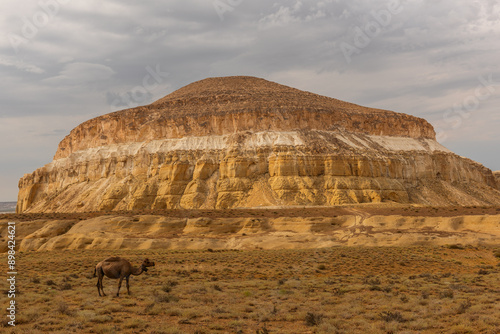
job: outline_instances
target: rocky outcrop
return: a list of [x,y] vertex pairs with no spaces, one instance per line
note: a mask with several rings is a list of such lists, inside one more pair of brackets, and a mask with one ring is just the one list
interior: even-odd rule
[[500,171],[496,171],[492,173],[494,174],[497,184],[499,191],[500,189]]
[[476,162],[457,156],[436,142],[433,127],[423,119],[389,111],[367,108],[250,77],[208,78],[187,86],[148,106],[121,111],[95,118],[78,126],[60,144],[53,162],[21,178],[17,212],[68,212],[189,208],[224,208],[308,205],[336,205],[352,203],[392,202],[434,205],[480,205],[500,203],[500,195],[494,173]]

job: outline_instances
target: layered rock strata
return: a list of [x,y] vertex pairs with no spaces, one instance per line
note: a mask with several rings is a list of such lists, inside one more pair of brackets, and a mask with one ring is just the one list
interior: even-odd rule
[[432,205],[499,204],[500,196],[495,177],[490,170],[473,161],[457,156],[435,141],[435,134],[431,125],[423,119],[389,111],[367,108],[295,89],[252,77],[208,78],[186,86],[150,105],[121,111],[95,118],[78,126],[60,143],[53,162],[21,178],[17,212],[62,212],[194,208],[223,208],[310,205],[334,205],[391,201]]

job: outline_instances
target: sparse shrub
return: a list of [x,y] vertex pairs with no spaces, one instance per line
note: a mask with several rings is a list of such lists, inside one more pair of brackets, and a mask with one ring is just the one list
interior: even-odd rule
[[325,270],[326,268],[327,267],[323,264],[319,264],[321,265],[318,265],[318,270]]
[[62,314],[72,316],[74,312],[71,310],[70,309],[68,305],[64,302],[60,302],[57,307],[56,310],[56,312]]
[[32,279],[31,277],[31,282],[37,284],[41,283],[40,282],[40,279],[37,277],[33,277]]
[[365,284],[374,285],[380,285],[381,283],[380,279],[377,277],[370,279],[365,279]]
[[440,298],[448,298],[452,299],[454,297],[454,293],[453,290],[449,289],[451,290],[446,290],[441,292],[440,294]]
[[305,320],[305,324],[310,327],[317,326],[321,323],[324,317],[322,314],[312,312],[308,312],[306,315]]
[[478,272],[479,275],[488,275],[489,273],[490,272],[484,269],[480,269]]
[[133,318],[125,321],[123,325],[126,328],[134,328],[136,329],[144,326],[145,322],[144,320],[135,318]]
[[189,277],[191,273],[192,272],[190,272],[186,270],[177,270],[176,272],[177,276],[182,277]]
[[174,280],[168,280],[166,284],[166,286],[173,287],[178,285],[179,284],[178,281]]
[[265,325],[260,329],[257,329],[256,332],[256,334],[268,334],[270,333],[268,329],[267,329]]
[[388,322],[394,321],[399,322],[404,322],[406,321],[400,312],[396,311],[395,312],[389,311],[385,311],[379,314],[380,317],[383,321]]
[[145,313],[149,315],[158,315],[161,311],[161,307],[155,303],[153,301],[153,303],[146,305],[144,309],[144,313]]
[[207,332],[203,329],[198,329],[194,331],[194,334],[206,334]]
[[409,301],[409,299],[407,295],[405,294],[403,294],[400,298],[400,300],[404,303],[408,303]]
[[61,285],[60,284],[59,289],[64,291],[65,290],[70,290],[72,289],[72,285],[68,283],[65,283]]
[[56,283],[52,280],[47,280],[46,283],[46,285],[51,286],[56,285]]
[[219,314],[225,313],[228,312],[224,309],[218,306],[213,310],[214,313]]
[[215,289],[213,290],[220,291],[220,292],[224,290],[217,284],[214,284],[213,288]]
[[283,295],[290,295],[294,293],[293,291],[284,289],[280,289],[278,292],[278,294]]
[[450,249],[455,249],[462,250],[466,248],[463,245],[459,244],[453,244],[445,246]]
[[334,288],[332,292],[334,296],[343,296],[346,292],[345,290],[337,288]]
[[156,294],[154,298],[155,302],[162,303],[178,302],[179,298],[173,295],[167,294]]
[[458,308],[457,312],[458,314],[462,314],[466,312],[465,311],[471,307],[472,305],[471,301],[468,298],[467,300],[461,303]]

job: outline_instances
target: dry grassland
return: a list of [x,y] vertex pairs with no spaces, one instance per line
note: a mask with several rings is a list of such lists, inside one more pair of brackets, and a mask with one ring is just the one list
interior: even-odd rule
[[[197,251],[129,250],[110,251],[84,250],[42,252],[24,252],[18,255],[17,325],[13,331],[4,315],[0,328],[5,333],[253,333],[261,334],[270,333],[500,333],[500,249],[453,246],[444,247],[350,247],[342,247],[312,250]],[[146,256],[157,263],[148,272],[130,279],[131,295],[127,295],[124,283],[119,298],[113,297],[117,280],[104,279],[104,288],[109,296],[99,298],[92,273],[96,263],[111,255],[123,256],[138,265]],[[1,261],[7,262],[4,253]]]

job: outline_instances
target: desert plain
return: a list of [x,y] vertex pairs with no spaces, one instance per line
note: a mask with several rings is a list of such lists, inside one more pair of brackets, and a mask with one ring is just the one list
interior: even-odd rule
[[[8,326],[6,316],[2,321],[3,332],[10,333],[342,333],[497,333],[500,326],[500,248],[499,241],[500,207],[442,207],[359,205],[328,208],[309,208],[226,210],[172,210],[149,212],[7,214],[0,216],[2,239],[7,221],[16,221],[18,251],[16,260],[18,268],[16,301],[18,308],[16,328]],[[93,272],[95,264],[110,256],[122,256],[138,266],[145,257],[157,263],[147,272],[130,278],[131,296],[126,293],[125,282],[116,298],[117,280],[104,278],[105,297],[99,297]],[[2,264],[7,262],[6,253],[2,253]]]

